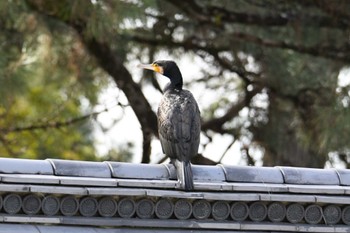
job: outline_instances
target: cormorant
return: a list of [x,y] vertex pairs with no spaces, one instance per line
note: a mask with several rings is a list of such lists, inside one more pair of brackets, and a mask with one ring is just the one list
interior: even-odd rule
[[190,161],[192,157],[197,156],[200,139],[200,112],[196,101],[191,93],[187,90],[182,89],[183,81],[181,73],[176,63],[170,60],[160,60],[148,65],[138,65],[142,68],[152,70],[169,78],[170,82],[164,87],[164,93],[157,112],[159,137],[163,151],[171,160],[177,171],[177,175],[181,188],[187,190],[192,190],[194,186],[193,183],[193,176]]

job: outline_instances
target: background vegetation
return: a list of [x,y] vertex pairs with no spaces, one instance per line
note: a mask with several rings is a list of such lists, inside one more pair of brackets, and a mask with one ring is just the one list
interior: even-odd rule
[[[350,87],[349,83],[350,47],[350,2],[346,0],[296,0],[292,1],[268,0],[189,0],[183,1],[169,0],[5,0],[0,2],[0,155],[10,157],[46,158],[50,157],[70,159],[95,160],[107,159],[130,161],[133,155],[130,149],[134,144],[126,142],[101,158],[96,150],[94,132],[99,123],[97,117],[102,113],[110,110],[110,106],[96,109],[100,94],[108,88],[114,88],[116,95],[113,107],[122,110],[132,107],[142,130],[142,162],[150,162],[152,140],[157,138],[157,129],[155,109],[149,96],[144,95],[146,88],[158,93],[160,89],[156,79],[141,79],[126,66],[133,62],[149,62],[159,58],[171,57],[178,61],[188,57],[194,61],[181,68],[184,73],[196,65],[199,70],[194,80],[185,80],[186,89],[202,91],[199,95],[202,114],[202,148],[209,146],[216,135],[223,135],[231,140],[222,157],[236,142],[240,146],[242,158],[249,164],[257,163],[254,153],[260,151],[264,165],[284,165],[322,167],[326,164],[342,163],[347,166],[350,160]],[[194,163],[215,163],[220,161],[209,160],[200,155]],[[146,72],[142,76],[154,75]]]

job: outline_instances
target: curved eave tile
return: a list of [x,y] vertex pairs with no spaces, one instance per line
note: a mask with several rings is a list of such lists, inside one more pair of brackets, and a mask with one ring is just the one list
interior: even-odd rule
[[292,184],[315,185],[339,185],[339,179],[336,170],[332,169],[319,169],[311,168],[289,167],[277,167],[281,170],[284,177],[284,180],[286,184]]
[[49,161],[41,160],[22,159],[6,158],[0,158],[0,173],[9,174],[32,174],[49,175],[53,175],[53,169]]
[[[205,165],[191,165],[192,167],[193,179],[194,181],[209,182],[221,182],[226,181],[225,173],[224,172],[223,167],[219,165],[215,166]],[[177,179],[177,176],[175,167],[171,164],[164,164],[164,165],[167,169],[169,173],[169,179]]]
[[194,180],[203,181],[217,182],[218,181],[224,181],[226,180],[224,171],[222,167],[220,166],[199,165],[198,165],[192,165],[192,169],[193,175]]
[[349,186],[350,186],[350,170],[342,169],[337,169],[336,171],[338,174],[340,185]]
[[111,172],[109,168],[108,164],[101,162],[76,161],[67,160],[51,159],[47,159],[52,165],[54,169],[54,174],[58,176],[64,176],[87,177],[111,178]]
[[230,166],[222,165],[223,168],[225,173],[227,183],[228,182],[236,182],[259,183],[272,183],[283,184],[284,180],[282,175],[279,169],[274,167],[261,167],[239,166]]
[[105,164],[108,164],[111,169],[112,175],[112,177],[117,178],[140,179],[162,180],[171,178],[170,177],[170,173],[166,166],[161,164],[138,164],[119,162],[105,162]]

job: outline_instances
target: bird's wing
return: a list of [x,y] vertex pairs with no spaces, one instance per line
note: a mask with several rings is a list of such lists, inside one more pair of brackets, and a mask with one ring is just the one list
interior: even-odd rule
[[191,93],[187,91],[181,91],[181,95],[173,95],[170,93],[165,93],[158,110],[158,123],[160,139],[164,153],[173,159],[178,159],[182,161],[189,161],[193,156],[197,155],[199,143],[200,125],[200,116],[197,104]]

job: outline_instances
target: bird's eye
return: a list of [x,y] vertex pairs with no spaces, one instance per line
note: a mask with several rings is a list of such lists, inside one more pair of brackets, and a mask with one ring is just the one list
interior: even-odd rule
[[156,63],[153,63],[152,66],[156,67],[160,66]]

